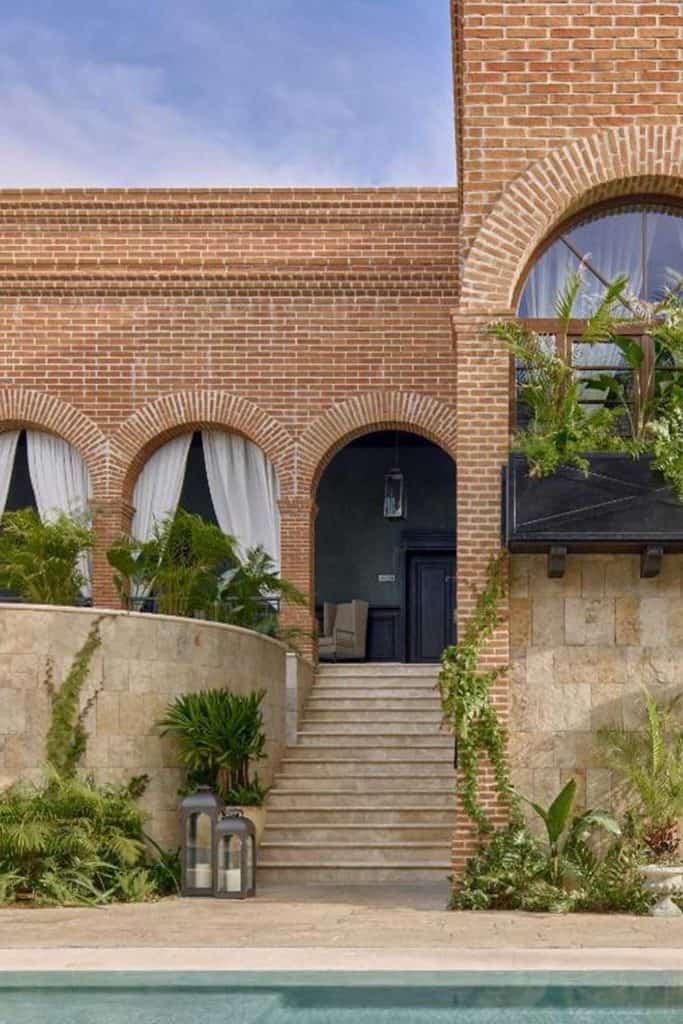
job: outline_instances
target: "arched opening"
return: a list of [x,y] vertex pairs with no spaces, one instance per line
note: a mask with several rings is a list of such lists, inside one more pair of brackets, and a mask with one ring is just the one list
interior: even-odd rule
[[[668,355],[659,353],[651,338],[651,319],[657,303],[683,289],[683,206],[679,200],[650,197],[623,197],[595,205],[565,222],[540,246],[520,287],[518,311],[521,316],[574,371],[582,385],[582,407],[590,413],[625,400],[624,430],[628,430],[628,420],[651,399],[655,382],[654,367],[664,370]],[[629,358],[622,343],[586,337],[585,322],[596,311],[610,284],[622,276],[627,282],[613,311],[620,320],[619,333],[622,338],[630,338],[643,354],[637,359]],[[572,319],[565,325],[559,319],[558,298],[578,271],[581,282],[571,307]],[[529,412],[520,400],[513,403],[511,429],[527,426]],[[517,398],[526,381],[525,366],[518,362],[515,371]],[[679,376],[678,365],[667,367],[670,378]]]
[[[381,430],[359,436],[336,453],[327,466],[318,484],[315,541],[315,579],[316,613],[321,636],[320,653],[321,659],[342,660],[436,662],[444,647],[455,640],[455,554],[456,490],[455,463],[445,451],[419,434],[405,431]],[[334,609],[357,602],[368,613],[365,628],[361,616],[351,619],[352,639],[339,634],[336,645],[328,642]]]
[[[29,428],[0,431],[0,514],[30,508],[35,510],[44,523],[62,514],[74,517],[88,516],[92,497],[92,482],[85,460],[72,444],[53,434]],[[90,599],[92,570],[90,556],[84,552],[79,559],[79,567],[85,581],[82,594],[84,600]],[[14,599],[14,595],[6,591],[0,594],[0,599]]]
[[242,435],[225,431],[207,429],[179,434],[156,449],[142,466],[133,490],[134,514],[131,533],[139,540],[149,539],[158,523],[175,514],[178,508],[200,515],[237,539],[239,551],[243,554],[253,547],[261,546],[279,569],[280,559],[279,485],[276,470],[261,449]]

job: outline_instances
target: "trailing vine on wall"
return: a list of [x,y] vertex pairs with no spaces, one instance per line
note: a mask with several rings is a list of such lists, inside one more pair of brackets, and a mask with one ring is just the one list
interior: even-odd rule
[[54,666],[52,660],[48,661],[45,682],[51,704],[51,716],[46,738],[46,756],[50,765],[61,778],[70,778],[75,776],[78,765],[87,745],[87,734],[85,728],[85,720],[90,708],[94,705],[99,691],[95,691],[81,709],[80,702],[81,693],[88,676],[93,656],[102,643],[100,625],[105,616],[100,616],[94,621],[82,646],[76,653],[70,668],[61,686],[57,688],[54,683]]
[[479,667],[482,652],[500,622],[499,605],[506,592],[504,565],[505,553],[489,562],[485,587],[478,595],[473,613],[460,641],[444,651],[439,681],[443,718],[456,737],[461,783],[460,794],[464,810],[481,833],[491,833],[494,827],[480,798],[479,785],[481,761],[486,756],[492,768],[497,796],[503,805],[509,808],[514,819],[520,816],[519,802],[510,778],[506,747],[507,736],[490,696],[491,687],[506,670],[504,666],[484,670]]

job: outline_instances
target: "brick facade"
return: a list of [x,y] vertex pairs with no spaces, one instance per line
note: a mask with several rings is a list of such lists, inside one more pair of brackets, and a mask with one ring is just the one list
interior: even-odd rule
[[[426,435],[458,459],[458,608],[464,621],[488,561],[500,545],[500,469],[507,450],[509,386],[508,358],[488,332],[490,320],[511,315],[525,268],[550,232],[568,216],[609,195],[683,194],[683,20],[678,2],[505,2],[454,0],[453,13],[459,183],[455,188],[150,191],[7,191],[0,193],[0,429],[27,424],[63,435],[83,453],[93,475],[98,540],[94,571],[94,598],[105,607],[116,601],[104,555],[111,538],[130,523],[133,484],[145,457],[172,435],[206,425],[240,432],[264,448],[281,475],[282,572],[301,587],[311,592],[316,482],[328,460],[345,442],[369,429],[400,427]],[[488,656],[493,665],[510,662],[508,608]],[[454,865],[459,868],[475,840],[460,814],[454,841]],[[509,685],[501,680],[496,697],[504,716],[509,715]]]

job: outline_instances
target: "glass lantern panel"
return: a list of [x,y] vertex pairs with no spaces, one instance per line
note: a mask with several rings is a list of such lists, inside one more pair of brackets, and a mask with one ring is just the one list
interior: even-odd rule
[[255,857],[254,855],[255,841],[253,836],[248,836],[246,840],[246,888],[248,892],[254,888],[254,871]]
[[218,851],[218,891],[232,893],[241,891],[242,887],[241,881],[242,839],[238,836],[225,836],[220,839]]
[[384,518],[402,518],[404,515],[404,478],[399,472],[385,475],[384,508]]
[[212,885],[212,870],[211,859],[212,835],[211,820],[208,815],[201,813],[189,815],[186,825],[186,866],[187,884],[190,888],[201,889],[210,889]]

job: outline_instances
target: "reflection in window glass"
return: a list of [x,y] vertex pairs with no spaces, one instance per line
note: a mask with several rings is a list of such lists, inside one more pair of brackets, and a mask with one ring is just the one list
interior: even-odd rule
[[629,278],[631,296],[653,302],[662,298],[683,271],[683,215],[677,210],[665,210],[660,207],[645,206],[638,208],[619,209],[587,220],[573,227],[555,241],[541,256],[532,269],[526,281],[519,308],[520,315],[528,317],[555,317],[555,297],[562,289],[569,275],[584,263],[583,285],[575,307],[577,317],[587,317],[600,300],[607,283],[623,273]]

